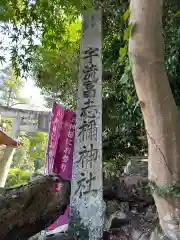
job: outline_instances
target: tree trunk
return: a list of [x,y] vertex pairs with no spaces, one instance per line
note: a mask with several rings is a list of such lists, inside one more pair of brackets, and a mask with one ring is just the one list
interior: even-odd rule
[[44,229],[55,221],[59,216],[59,215],[63,214],[66,208],[69,203],[70,195],[70,184],[68,181],[64,181],[56,177],[44,176],[40,176],[26,186],[13,189],[9,190],[5,190],[4,194],[0,194],[0,240],[26,240],[30,237]]
[[[13,145],[9,146],[7,145],[9,144],[4,142],[6,145],[3,156],[0,159],[0,187],[4,187],[7,179],[9,170],[13,160],[13,156],[14,156],[16,150],[15,146],[11,147]],[[14,121],[12,132],[13,137],[16,138],[19,136],[20,130],[20,118],[21,120],[19,113]]]
[[15,148],[6,146],[5,151],[4,149],[4,153],[1,159],[0,160],[0,187],[4,187],[5,185],[8,174],[9,168],[10,170],[10,165],[11,165],[14,154],[16,150]]
[[[157,186],[163,186],[167,187],[179,182],[180,164],[180,148],[178,145],[180,141],[180,135],[178,125],[178,113],[170,87],[165,69],[164,56],[164,50],[162,32],[162,18],[163,0],[131,0],[130,6],[131,12],[130,20],[133,24],[133,34],[129,42],[129,55],[132,60],[132,72],[137,93],[140,103],[145,123],[148,140],[148,151],[149,149],[148,165],[149,179],[157,184]],[[156,204],[159,216],[161,228],[165,234],[173,239],[180,239],[180,201],[168,193],[166,197],[161,197],[154,192],[153,196]]]

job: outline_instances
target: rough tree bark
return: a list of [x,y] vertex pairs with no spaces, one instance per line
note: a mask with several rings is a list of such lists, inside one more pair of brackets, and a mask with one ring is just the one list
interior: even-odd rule
[[4,194],[0,194],[0,240],[26,240],[30,237],[44,229],[52,223],[57,219],[59,215],[63,214],[66,208],[69,203],[70,195],[70,184],[68,181],[64,181],[56,177],[44,176],[40,176],[26,186],[9,190],[5,190]]
[[[164,58],[164,47],[162,33],[162,18],[163,0],[131,0],[130,6],[131,12],[130,21],[134,25],[132,34],[133,34],[129,42],[129,55],[132,60],[132,72],[137,93],[141,106],[146,128],[148,140],[148,148],[149,154],[148,163],[149,179],[154,182],[159,186],[168,186],[179,182],[180,178],[180,149],[179,145],[180,141],[179,122],[178,114],[174,99],[171,91],[165,69]],[[166,198],[153,194],[159,215],[160,224],[164,234],[173,239],[180,239],[180,201],[169,194]]]

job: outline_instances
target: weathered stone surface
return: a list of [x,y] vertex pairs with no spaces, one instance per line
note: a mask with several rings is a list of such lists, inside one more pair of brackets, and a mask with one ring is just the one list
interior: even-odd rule
[[153,197],[151,195],[147,190],[147,187],[148,181],[147,177],[135,176],[122,176],[124,177],[116,178],[109,178],[104,180],[104,193],[103,191],[104,199],[105,201],[109,201],[114,199],[118,200],[122,202],[139,202],[139,204],[143,203],[150,204],[154,203]]
[[102,143],[102,52],[101,29],[101,10],[86,12],[83,17],[82,34],[80,53],[79,81],[77,106],[76,115],[76,131],[74,151],[73,170],[71,186],[70,228],[74,240],[98,240],[102,239],[103,231],[103,219],[104,213],[103,194]]
[[145,177],[149,176],[148,175],[148,159],[149,158],[145,157],[139,156],[141,157],[131,157],[128,162],[125,168],[124,169],[124,174],[130,176],[139,175]]

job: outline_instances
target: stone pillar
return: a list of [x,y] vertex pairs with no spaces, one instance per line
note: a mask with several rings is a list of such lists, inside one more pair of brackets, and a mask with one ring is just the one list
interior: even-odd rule
[[81,46],[79,76],[79,81],[78,96],[76,116],[76,126],[75,145],[72,182],[70,212],[70,231],[73,240],[98,240],[102,239],[103,233],[103,213],[104,209],[103,198],[102,163],[102,56],[101,27],[101,11],[93,11],[84,15],[83,22]]

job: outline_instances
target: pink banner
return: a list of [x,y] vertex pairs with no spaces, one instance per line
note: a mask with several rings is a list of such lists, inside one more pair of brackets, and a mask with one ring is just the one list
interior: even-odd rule
[[59,175],[64,179],[66,180],[70,180],[72,175],[72,165],[73,157],[74,143],[75,123],[75,115],[72,111],[68,110],[64,110],[64,115],[62,127],[60,133],[60,137],[58,143],[58,145],[54,161],[54,165],[53,172]]
[[[72,176],[72,168],[73,154],[74,146],[75,124],[75,113],[69,110],[64,109],[59,105],[55,103],[53,106],[51,121],[50,126],[49,138],[45,171],[46,174],[56,174],[60,176],[66,180],[70,180]],[[68,223],[69,213],[69,206],[64,215],[59,217],[56,222],[49,227],[50,230],[54,229],[57,227]]]
[[60,132],[62,127],[64,115],[65,110],[55,103],[53,106],[51,118],[49,134],[48,148],[47,150],[46,161],[45,170],[45,174],[53,174],[54,162],[55,156],[57,151],[59,139],[60,137]]

